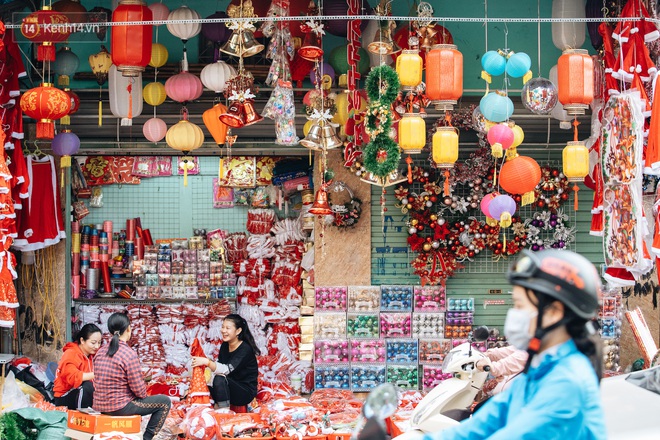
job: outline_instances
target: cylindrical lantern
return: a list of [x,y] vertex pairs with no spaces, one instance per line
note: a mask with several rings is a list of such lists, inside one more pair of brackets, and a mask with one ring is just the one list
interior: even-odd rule
[[454,127],[448,127],[439,127],[432,137],[432,157],[438,168],[453,168],[458,158],[459,148],[459,139],[458,130]]
[[64,86],[68,86],[70,81],[70,77],[76,73],[79,67],[80,62],[78,56],[71,51],[70,47],[66,46],[57,52],[57,55],[52,67],[55,73],[59,75],[58,80],[58,85]]
[[424,119],[416,114],[405,114],[401,120],[399,121],[398,134],[399,145],[404,152],[408,154],[420,154],[426,143],[426,125]]
[[218,145],[221,146],[225,144],[227,132],[229,127],[218,118],[227,112],[227,107],[220,103],[216,103],[212,108],[205,111],[202,116],[204,124]]
[[457,101],[463,95],[463,56],[457,49],[455,45],[443,44],[433,46],[435,47],[426,55],[426,93],[428,97],[435,106],[436,110],[452,110]]
[[60,132],[52,139],[51,146],[52,150],[55,155],[61,156],[61,167],[63,168],[71,166],[71,156],[77,153],[80,147],[80,140],[78,136],[67,129]]
[[80,99],[77,94],[68,88],[63,88],[64,92],[70,97],[71,103],[71,107],[67,115],[61,118],[60,121],[62,125],[70,125],[70,116],[74,114],[79,110],[80,106]]
[[202,130],[199,126],[184,119],[168,129],[166,135],[166,141],[169,147],[187,154],[188,153],[201,147],[204,141],[204,135]]
[[44,6],[41,10],[33,12],[22,20],[21,27],[21,34],[33,43],[41,43],[38,48],[37,53],[37,59],[40,61],[55,61],[56,52],[54,43],[61,42],[67,40],[72,31],[68,18],[63,14],[58,12],[52,11],[49,6]]
[[67,93],[54,87],[51,83],[44,83],[40,86],[29,90],[22,94],[20,102],[21,108],[26,115],[37,120],[36,134],[36,138],[49,140],[54,138],[54,121],[61,118],[69,113],[71,106],[71,99]]
[[159,82],[153,82],[146,85],[143,90],[143,97],[145,102],[150,105],[155,107],[161,105],[165,101],[166,97],[166,93],[165,88],[163,84]]
[[167,126],[165,122],[159,118],[155,117],[149,119],[144,123],[143,128],[143,133],[146,139],[152,142],[156,143],[160,141],[165,137],[167,130]]
[[[152,25],[113,25],[111,35],[111,50],[112,62],[123,75],[135,77],[148,65],[151,59],[152,39]],[[142,0],[122,0],[112,14],[113,23],[151,21],[153,16],[151,11]]]
[[121,126],[132,126],[132,118],[139,116],[143,110],[142,81],[142,77],[141,73],[134,77],[123,76],[116,66],[112,64],[109,74],[109,85],[108,87],[111,113],[116,117],[121,118]]
[[488,130],[487,139],[491,146],[491,152],[494,157],[502,157],[503,151],[511,147],[514,141],[514,133],[507,123],[501,123],[495,125]]
[[563,172],[570,182],[582,182],[589,172],[589,151],[583,142],[579,141],[570,141],[564,149],[562,154]]
[[175,101],[182,103],[192,101],[200,97],[203,92],[203,87],[201,81],[197,76],[186,71],[184,71],[167,79],[165,86],[166,95]]
[[396,71],[399,77],[402,89],[407,90],[411,90],[418,86],[422,82],[423,61],[418,50],[403,50],[401,54],[397,57],[396,64]]
[[585,11],[586,0],[553,0],[552,5],[552,18],[567,19],[571,20],[552,21],[552,40],[554,45],[562,51],[571,48],[579,48],[584,44],[586,33],[586,23],[578,19],[586,17],[586,9]]
[[500,186],[506,191],[512,194],[522,195],[521,205],[526,205],[535,202],[535,189],[541,178],[541,170],[538,164],[534,159],[524,156],[517,156],[506,160],[500,171],[499,182]]
[[512,100],[502,92],[490,92],[480,100],[479,108],[484,117],[488,120],[494,122],[503,122],[510,118],[514,110],[514,106]]
[[[572,118],[569,116],[561,102],[557,102],[551,112],[551,116],[555,119],[559,121],[559,125],[560,129],[566,130],[571,128],[571,122]],[[558,69],[557,64],[550,69],[549,76],[550,81],[556,86],[559,83],[558,78]]]
[[568,115],[583,115],[594,98],[594,71],[593,60],[589,55],[587,50],[581,49],[566,49],[560,57],[557,65],[558,83],[558,97]]
[[166,64],[169,54],[167,48],[163,44],[157,43],[153,43],[152,46],[151,55],[149,63],[149,66],[156,68],[161,67]]
[[216,62],[205,66],[200,73],[200,80],[205,87],[217,93],[224,92],[227,80],[236,75],[236,70],[221,59]]

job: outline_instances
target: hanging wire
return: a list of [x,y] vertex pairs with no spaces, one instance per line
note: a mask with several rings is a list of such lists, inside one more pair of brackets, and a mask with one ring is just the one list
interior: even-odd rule
[[[485,52],[489,51],[488,50],[488,22],[484,21],[485,35]],[[487,20],[488,16],[488,0],[484,0],[484,16],[485,20]]]
[[[540,78],[541,74],[541,22],[539,21],[537,24],[537,51],[538,71],[538,75]],[[537,17],[540,19],[540,0],[537,0]]]

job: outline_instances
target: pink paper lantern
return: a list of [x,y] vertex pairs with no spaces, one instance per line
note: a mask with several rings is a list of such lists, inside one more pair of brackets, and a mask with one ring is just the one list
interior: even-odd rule
[[514,199],[508,195],[498,195],[497,197],[493,198],[488,206],[488,210],[491,215],[491,217],[497,220],[501,220],[502,216],[506,213],[510,214],[512,217],[516,210],[516,203]]
[[143,133],[146,139],[152,142],[156,143],[160,141],[165,137],[167,130],[167,125],[162,119],[154,117],[146,121],[143,126]]
[[493,193],[486,194],[482,199],[480,203],[480,207],[483,214],[487,217],[493,218],[492,217],[489,211],[489,206],[492,200],[496,197],[500,195],[499,192],[491,192]]
[[[157,3],[151,3],[148,7],[152,12],[154,22],[155,21],[164,21],[168,18],[170,11],[168,7],[164,4],[159,2]],[[160,26],[159,24],[155,26]]]
[[185,71],[182,72],[169,78],[168,78],[165,84],[166,95],[175,101],[182,103],[192,101],[200,97],[203,91],[203,86],[201,81],[197,76]]
[[514,133],[507,123],[502,123],[493,126],[489,129],[487,135],[488,141],[491,145],[500,144],[503,150],[507,149],[513,144],[514,138]]

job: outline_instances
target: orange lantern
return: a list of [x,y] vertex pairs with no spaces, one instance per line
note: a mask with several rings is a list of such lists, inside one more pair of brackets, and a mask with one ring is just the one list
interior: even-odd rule
[[529,157],[516,155],[509,158],[504,164],[501,169],[499,179],[499,183],[502,188],[509,193],[522,195],[521,205],[532,204],[535,200],[535,189],[541,178],[541,169],[537,162]]
[[24,37],[34,43],[41,43],[38,48],[37,53],[37,59],[40,61],[55,61],[56,55],[55,47],[54,43],[66,41],[73,30],[67,17],[63,14],[52,11],[49,6],[44,6],[42,10],[36,11],[23,19],[21,25],[21,32]]
[[71,97],[65,92],[56,88],[50,83],[44,83],[40,86],[29,90],[24,93],[21,98],[20,103],[21,108],[25,114],[32,118],[37,120],[37,126],[36,139],[42,139],[49,140],[54,138],[54,120],[57,120],[69,114],[71,107]]
[[583,115],[594,98],[594,71],[593,60],[586,49],[566,49],[560,57],[557,64],[558,74],[558,98],[568,115]]
[[225,145],[227,133],[229,126],[219,120],[220,115],[227,113],[227,107],[221,103],[217,103],[211,108],[207,110],[203,113],[203,120],[204,124],[214,139],[218,146],[222,146]]
[[[152,25],[114,25],[112,29],[111,50],[112,61],[123,76],[136,77],[148,65],[151,59],[152,41]],[[124,22],[152,21],[152,12],[142,0],[122,0],[113,13],[112,18],[113,23]]]
[[452,110],[457,101],[463,95],[463,57],[455,45],[447,44],[437,44],[426,56],[426,93],[428,97],[435,106],[436,110]]

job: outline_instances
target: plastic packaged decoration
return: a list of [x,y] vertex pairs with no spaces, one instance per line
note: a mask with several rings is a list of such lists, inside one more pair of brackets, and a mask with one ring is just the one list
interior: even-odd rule
[[345,313],[331,312],[317,312],[314,316],[314,335],[315,339],[332,339],[345,338],[347,333],[347,317]]
[[444,286],[414,286],[413,293],[413,299],[414,311],[419,312],[444,312],[446,309],[446,292]]
[[348,286],[348,311],[358,311],[377,312],[380,308],[380,286]]
[[402,285],[383,285],[381,288],[381,310],[388,311],[412,311],[413,297],[413,290],[412,286]]
[[445,327],[445,337],[455,339],[467,339],[472,331],[472,325],[449,325]]
[[419,378],[418,365],[391,364],[387,364],[387,382],[394,384],[401,389],[410,390],[417,390],[418,388]]
[[383,363],[351,363],[351,391],[369,391],[381,384],[385,383],[386,379],[386,365]]
[[411,313],[405,312],[380,312],[380,333],[382,338],[404,338],[411,337]]
[[450,339],[419,339],[419,363],[442,363],[447,353],[453,348]]
[[386,359],[388,363],[417,363],[418,359],[418,339],[390,339],[386,341]]
[[348,340],[344,339],[335,339],[331,340],[315,340],[314,343],[315,348],[314,353],[314,363],[345,363],[349,361],[349,347]]
[[452,377],[453,375],[450,373],[444,373],[442,370],[440,365],[434,364],[424,364],[421,369],[422,377],[422,386],[424,390],[432,389],[438,385],[443,381]]
[[450,298],[447,302],[448,305],[447,308],[448,311],[474,311],[474,298],[470,298],[456,299]]
[[314,369],[314,377],[315,389],[331,388],[340,389],[350,389],[350,369],[348,364],[315,364]]
[[412,338],[441,338],[445,337],[444,318],[444,313],[412,313]]
[[379,337],[379,317],[377,313],[348,313],[347,324],[347,334],[349,338],[366,338],[370,339]]
[[469,311],[447,311],[445,317],[445,321],[446,325],[458,326],[463,325],[472,325],[474,321],[473,312]]
[[328,310],[347,311],[347,287],[343,286],[330,286],[326,287],[315,287],[315,300],[316,310]]
[[385,362],[386,358],[386,347],[385,340],[381,339],[352,339],[350,342],[350,362]]

